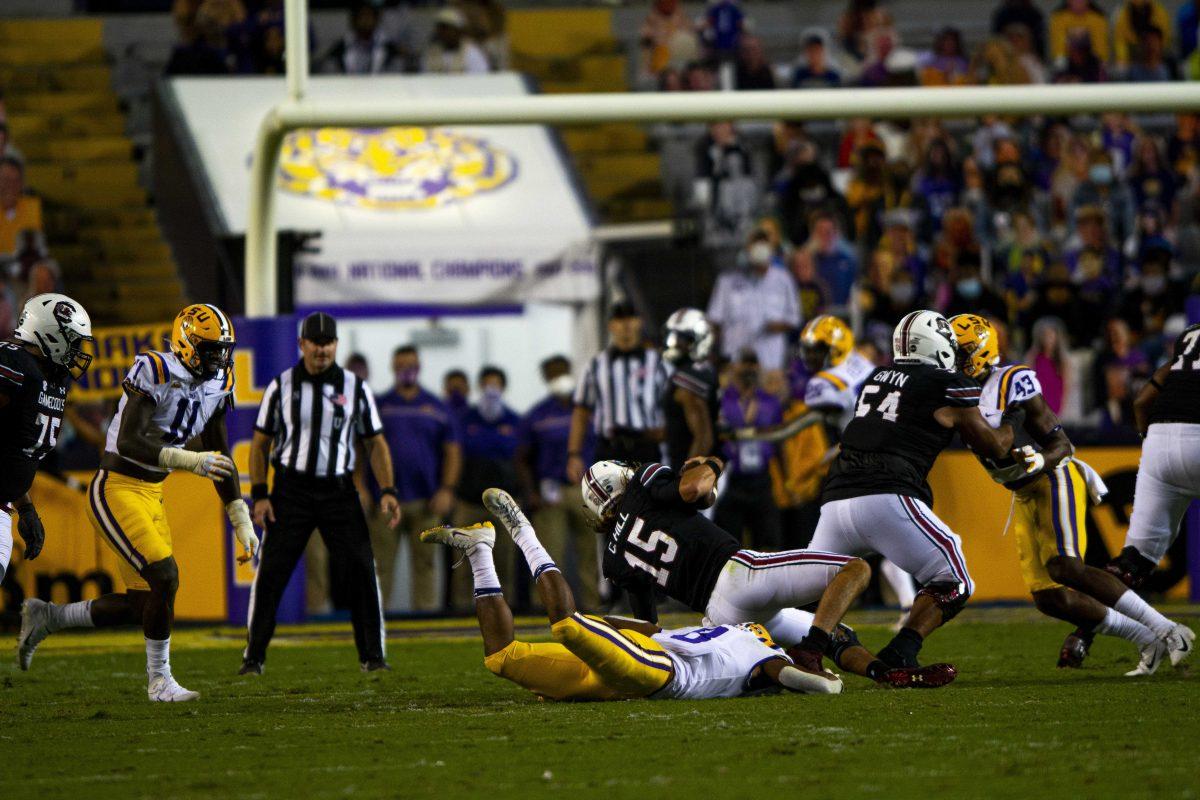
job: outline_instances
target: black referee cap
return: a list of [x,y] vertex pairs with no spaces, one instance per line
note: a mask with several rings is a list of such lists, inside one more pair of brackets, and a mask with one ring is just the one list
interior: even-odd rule
[[300,337],[318,344],[323,344],[337,339],[336,321],[332,316],[324,312],[314,312],[305,318],[302,324]]

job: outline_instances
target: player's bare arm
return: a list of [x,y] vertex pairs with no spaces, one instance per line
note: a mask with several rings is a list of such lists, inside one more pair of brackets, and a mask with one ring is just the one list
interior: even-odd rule
[[588,427],[591,423],[592,415],[592,409],[582,405],[576,405],[572,413],[568,442],[567,476],[571,483],[579,483],[582,479],[586,466],[583,460],[582,453]]
[[690,458],[682,467],[679,478],[679,495],[684,502],[705,507],[715,500],[715,485],[724,467],[723,461],[715,456]]
[[1007,457],[1012,447],[1014,436],[1013,430],[1010,424],[1003,424],[997,429],[991,428],[976,407],[957,407],[947,406],[935,410],[934,416],[938,423],[947,428],[953,428],[959,433],[963,440],[974,452],[987,458],[1000,459]]
[[[393,467],[389,450],[383,434],[379,434],[362,439],[362,445],[371,467],[372,472],[378,485],[382,487],[394,487]],[[394,491],[382,493],[380,500],[381,511],[388,517],[388,526],[394,530],[399,524],[401,511],[398,501]]]
[[[249,467],[252,486],[265,486],[267,482],[268,466],[272,445],[272,437],[260,431],[255,431],[250,446]],[[275,518],[270,498],[262,498],[255,500],[253,508],[253,520],[260,527],[265,528],[268,523],[275,523]]]
[[463,460],[461,444],[454,442],[446,442],[443,447],[443,461],[441,477],[441,484],[429,502],[430,511],[441,518],[448,515],[454,507],[455,493],[461,478]]
[[674,398],[683,409],[685,420],[692,436],[692,442],[687,456],[692,457],[704,455],[712,451],[714,443],[712,439],[712,422],[709,408],[702,398],[693,392],[680,388],[674,388]]
[[1044,460],[1044,470],[1052,470],[1074,453],[1074,447],[1062,426],[1061,422],[1039,393],[1021,404],[1025,412],[1024,428],[1042,449],[1040,454]]
[[606,616],[602,619],[612,627],[623,630],[632,630],[647,636],[651,636],[662,631],[662,627],[654,623],[641,619],[635,619],[626,617],[614,616]]
[[1161,392],[1161,388],[1170,373],[1172,364],[1169,362],[1158,369],[1149,381],[1144,384],[1133,401],[1133,406],[1136,428],[1140,435],[1145,436],[1148,430],[1149,422],[1149,413],[1155,402]]

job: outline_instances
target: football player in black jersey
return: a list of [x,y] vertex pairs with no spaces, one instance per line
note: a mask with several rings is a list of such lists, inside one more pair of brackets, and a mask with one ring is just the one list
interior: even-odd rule
[[678,470],[689,457],[712,455],[716,450],[715,426],[719,411],[717,373],[709,360],[714,340],[713,329],[702,311],[692,308],[682,308],[673,313],[665,323],[664,358],[674,367],[660,402],[664,418],[669,465]]
[[[811,671],[820,670],[822,655],[828,655],[842,668],[891,686],[934,688],[951,682],[956,673],[950,664],[891,668],[868,652],[839,620],[869,582],[870,569],[862,559],[826,552],[799,550],[769,553],[743,549],[737,540],[699,513],[715,501],[715,484],[724,465],[716,457],[690,458],[679,473],[659,463],[636,466],[614,461],[598,462],[586,471],[582,487],[587,510],[606,539],[603,566],[604,575],[629,593],[636,617],[653,622],[657,620],[655,596],[660,591],[704,615],[704,625],[723,625],[759,619],[794,660]],[[815,615],[797,608],[817,602]]]
[[[1183,516],[1192,501],[1200,498],[1200,324],[1193,324],[1183,331],[1174,344],[1172,360],[1158,369],[1134,400],[1135,423],[1144,440],[1136,483],[1133,510],[1124,548],[1107,568],[1132,588],[1138,588],[1158,565],[1178,533]],[[1172,664],[1177,664],[1194,649],[1194,633],[1184,628],[1168,639]]]
[[854,555],[879,553],[913,576],[921,588],[901,629],[879,656],[890,665],[915,666],[923,638],[961,611],[973,590],[959,538],[931,511],[932,497],[926,478],[939,453],[950,444],[956,431],[980,457],[998,459],[1009,457],[1014,433],[1010,419],[994,430],[978,411],[981,388],[957,371],[957,345],[946,318],[933,311],[915,311],[904,317],[893,333],[894,366],[876,369],[862,386],[852,420],[844,430],[841,447],[823,487],[821,517],[810,548]]
[[92,340],[90,318],[82,306],[65,295],[49,293],[35,296],[26,303],[12,337],[0,343],[0,582],[7,570],[12,547],[10,506],[15,506],[18,514],[18,531],[25,544],[24,559],[33,560],[40,552],[44,542],[44,529],[28,493],[39,463],[56,445],[70,382],[80,377],[90,364],[91,355],[83,352],[84,343]]

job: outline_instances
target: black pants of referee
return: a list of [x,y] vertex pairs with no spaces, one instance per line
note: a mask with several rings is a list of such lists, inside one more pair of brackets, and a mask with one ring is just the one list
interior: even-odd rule
[[384,622],[368,526],[356,491],[350,478],[317,478],[278,470],[270,497],[275,519],[264,533],[258,570],[252,586],[248,612],[248,642],[244,659],[262,663],[275,629],[278,606],[285,588],[314,530],[318,529],[329,552],[331,569],[344,577],[360,663],[385,657]]

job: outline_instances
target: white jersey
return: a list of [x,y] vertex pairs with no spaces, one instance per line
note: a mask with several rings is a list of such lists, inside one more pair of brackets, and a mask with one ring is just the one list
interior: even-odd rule
[[663,699],[706,699],[736,697],[747,692],[751,674],[761,663],[776,658],[787,658],[780,649],[768,645],[744,626],[721,626],[712,627],[692,627],[662,631],[652,637],[667,653],[676,668],[672,680],[654,696]]
[[[1003,415],[1011,404],[1023,402],[1042,394],[1042,388],[1033,370],[1024,365],[1015,364],[995,367],[983,385],[979,405],[980,413],[992,428],[999,428]],[[1029,482],[1021,480],[1027,478],[1023,465],[1015,463],[1011,458],[998,463],[983,459],[979,459],[995,482],[1003,484]],[[1015,430],[1014,447],[1036,444],[1024,430]]]
[[115,454],[136,465],[157,472],[168,472],[158,465],[141,462],[119,453],[117,444],[122,418],[130,393],[149,398],[156,405],[152,420],[154,442],[164,447],[183,448],[190,439],[200,433],[209,421],[224,406],[231,405],[234,382],[232,372],[225,369],[210,380],[199,380],[170,352],[150,351],[137,356],[123,383],[125,392],[120,401],[117,412],[108,429],[105,452]]
[[836,419],[838,430],[843,430],[852,418],[860,389],[875,369],[875,365],[868,359],[853,349],[842,363],[814,375],[807,384],[804,401],[811,408],[836,408],[841,410]]

